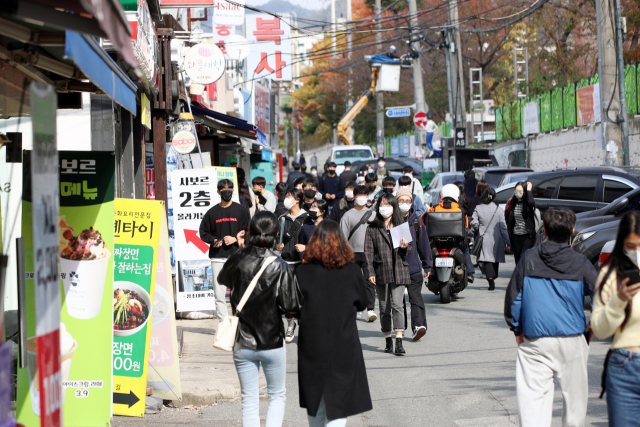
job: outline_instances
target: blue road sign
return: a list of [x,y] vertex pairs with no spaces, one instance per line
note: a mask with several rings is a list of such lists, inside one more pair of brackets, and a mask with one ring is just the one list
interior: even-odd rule
[[386,111],[386,113],[387,117],[391,118],[398,117],[407,117],[411,115],[411,109],[409,108],[401,108],[399,109],[390,109]]

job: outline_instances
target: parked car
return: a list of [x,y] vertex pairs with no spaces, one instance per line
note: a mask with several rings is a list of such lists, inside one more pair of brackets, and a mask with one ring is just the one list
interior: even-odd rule
[[603,247],[609,242],[616,239],[619,225],[620,219],[604,223],[587,228],[580,232],[573,238],[572,247],[575,251],[584,255],[588,258],[593,265],[597,268]]
[[464,181],[464,174],[461,172],[443,172],[435,175],[429,186],[425,188],[423,201],[425,205],[432,206],[439,204],[441,196],[440,194],[441,190],[444,185],[451,184],[457,181]]
[[506,204],[509,199],[513,196],[515,188],[517,181],[502,186],[496,189],[496,201],[503,210],[506,208]]
[[551,171],[534,173],[529,176],[527,180],[533,184],[533,194],[538,208],[543,213],[549,207],[564,207],[572,209],[576,214],[605,207],[615,200],[640,187],[640,175],[636,171],[628,172],[620,168],[610,167],[589,167],[591,168],[567,169],[559,169]]
[[344,162],[349,161],[353,163],[360,160],[367,160],[368,162],[375,163],[376,159],[370,146],[366,145],[351,145],[349,146],[337,146],[332,148],[331,154],[328,160],[336,163],[336,172],[339,176],[344,170]]
[[533,170],[528,168],[509,168],[499,167],[477,167],[473,168],[475,175],[476,179],[481,180],[486,180],[492,188],[496,188],[500,186],[501,181],[504,176],[509,173],[524,172],[528,172],[532,174]]
[[508,173],[503,176],[500,182],[497,187],[501,187],[511,183],[516,183],[522,181],[526,181],[527,177],[533,173],[531,172],[517,172],[515,173]]
[[615,246],[616,240],[612,240],[612,241],[607,242],[603,247],[600,254],[597,268],[599,269],[608,261],[611,256],[612,253]]
[[619,220],[622,215],[629,211],[635,211],[640,210],[640,188],[636,188],[628,193],[616,199],[604,207],[589,211],[576,214],[576,222],[575,226],[576,234],[589,227],[607,222]]
[[[400,157],[385,157],[386,164],[385,168],[389,170],[394,178],[397,180],[403,175],[403,170],[404,166],[409,165],[413,168],[413,177],[421,181],[422,175],[422,166],[420,162],[412,158]],[[372,160],[361,160],[352,162],[352,170],[358,172],[362,166],[370,163],[374,165],[374,168],[377,168],[377,158]]]

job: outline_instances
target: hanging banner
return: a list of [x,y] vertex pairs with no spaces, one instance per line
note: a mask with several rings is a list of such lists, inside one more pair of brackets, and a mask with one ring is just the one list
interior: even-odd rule
[[[114,206],[113,198],[115,165],[112,152],[59,152],[60,211],[57,223],[59,231],[56,235],[56,261],[60,266],[60,282],[58,286],[63,295],[60,314],[61,399],[65,426],[105,426],[111,421],[111,352],[113,335],[112,324],[112,297],[113,263],[112,259]],[[27,357],[27,369],[18,370],[18,422],[26,426],[39,426],[39,389],[37,385],[39,370],[34,362],[39,347],[28,340]],[[26,264],[27,306],[34,304],[34,275],[30,249],[26,249]],[[31,191],[23,191],[23,235],[27,244],[32,233],[27,221],[31,214]],[[27,336],[34,336],[34,313],[27,311]],[[29,152],[24,155],[24,173],[27,178],[33,160]]]
[[180,262],[180,282],[177,295],[177,311],[185,311],[215,310],[215,296],[213,291],[213,287],[211,261],[207,259],[208,260],[186,261]]
[[523,135],[525,136],[540,133],[539,128],[539,124],[538,105],[537,101],[533,101],[525,104],[524,107],[524,118]]
[[397,138],[392,138],[390,141],[390,150],[391,156],[397,157],[398,155],[399,157],[399,139]]
[[248,74],[252,80],[267,77],[272,80],[291,80],[291,52],[290,17],[286,15],[280,18],[265,13],[246,14],[246,37],[252,49],[247,57],[248,63]]
[[115,239],[114,256],[113,311],[113,414],[142,417],[145,411],[145,403],[151,322],[154,297],[159,240],[161,229],[161,217],[164,207],[162,201],[155,201],[128,199],[115,199],[114,235]]
[[[232,199],[235,203],[240,203],[239,196],[239,190],[237,176],[237,171],[235,167],[228,167],[214,166],[217,171],[217,180],[228,179],[233,182],[234,189]],[[216,192],[213,199],[214,201],[213,205],[220,203],[221,199],[217,192]]]
[[262,132],[265,136],[265,141],[261,143],[268,148],[270,145],[270,94],[268,88],[256,82],[254,85],[254,112],[255,116],[253,122]]
[[407,135],[399,137],[400,149],[400,156],[401,156],[405,157],[410,155],[410,135]]
[[152,328],[149,350],[149,368],[147,374],[147,385],[153,388],[153,394],[165,400],[182,401],[179,365],[173,289],[169,255],[169,246],[167,222],[166,216],[163,211],[162,216],[156,273],[156,285],[153,305]]
[[155,200],[155,179],[154,156],[153,143],[145,143],[145,199],[150,200]]
[[215,168],[207,168],[203,169],[184,169],[172,171],[172,189],[174,208],[174,220],[176,248],[176,261],[198,260],[202,259],[209,260],[209,245],[201,240],[198,234],[201,221],[208,210],[212,208],[219,196],[217,192],[217,172]]
[[578,89],[576,91],[576,97],[577,117],[578,125],[584,125],[592,123],[597,123],[601,122],[601,115],[600,96],[599,83]]
[[168,218],[169,240],[170,260],[171,264],[172,274],[176,275],[175,248],[174,222],[173,209],[171,172],[178,169],[177,153],[172,148],[172,143],[166,143],[166,160],[167,182],[167,206]]

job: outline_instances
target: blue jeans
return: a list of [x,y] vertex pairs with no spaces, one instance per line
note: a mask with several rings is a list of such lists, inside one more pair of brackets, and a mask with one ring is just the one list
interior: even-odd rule
[[606,390],[609,421],[610,427],[625,427],[640,426],[640,354],[621,349],[614,349],[610,355],[608,365],[606,377]]
[[266,421],[266,427],[281,427],[283,422],[286,397],[285,379],[286,369],[286,347],[283,340],[283,347],[271,350],[255,350],[235,344],[233,354],[234,361],[241,385],[242,405],[242,427],[260,427],[259,406],[259,370],[261,362],[266,379],[269,404]]
[[323,395],[320,402],[316,416],[314,417],[308,415],[309,427],[346,427],[347,418],[344,418],[332,420],[328,420],[326,413],[326,409],[324,395]]

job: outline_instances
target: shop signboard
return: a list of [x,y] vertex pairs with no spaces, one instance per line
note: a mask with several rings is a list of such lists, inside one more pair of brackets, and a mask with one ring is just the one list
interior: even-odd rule
[[247,37],[251,50],[247,58],[248,64],[248,74],[252,80],[267,77],[272,80],[285,81],[291,80],[291,36],[290,18],[287,14],[279,18],[266,13],[254,13],[245,15]]
[[397,138],[391,138],[390,143],[390,148],[391,156],[397,157],[398,155],[399,157],[399,139]]
[[192,81],[199,84],[206,85],[218,81],[224,73],[226,68],[226,62],[223,54],[219,47],[212,43],[199,43],[190,48],[186,53],[183,64],[185,71]]
[[383,143],[378,143],[377,146],[377,151],[378,155],[383,155],[385,151],[385,147]]
[[175,249],[174,225],[172,187],[171,175],[172,171],[178,169],[177,156],[176,152],[173,149],[171,143],[166,143],[166,160],[167,182],[167,208],[168,218],[169,242],[170,258],[172,274],[176,274]]
[[[217,177],[218,181],[224,179],[228,179],[232,181],[234,185],[234,190],[232,198],[232,202],[233,201],[240,204],[239,195],[237,175],[237,171],[235,167],[225,167],[215,166],[217,173]],[[214,199],[214,205],[220,203],[221,199],[217,192]]]
[[[156,54],[158,51],[158,44],[153,23],[146,0],[137,0],[137,11],[125,12],[132,29],[132,44],[134,55],[140,64],[140,67],[148,84],[152,88],[157,87],[156,82]],[[150,129],[150,122],[148,127]]]
[[540,133],[539,128],[539,124],[538,105],[537,101],[532,101],[524,105],[524,118],[523,135],[525,136]]
[[113,414],[141,417],[145,414],[145,401],[150,337],[152,328],[149,320],[152,316],[155,286],[159,240],[161,232],[161,218],[164,209],[163,202],[158,201],[127,199],[115,199],[114,235],[115,239],[114,256],[114,281],[112,290],[113,312],[113,345],[112,349],[113,365]]
[[579,126],[601,122],[600,90],[598,82],[597,84],[577,89],[576,94],[577,121]]
[[200,224],[208,210],[212,208],[219,197],[217,193],[217,172],[215,168],[204,168],[202,169],[187,169],[175,170],[171,172],[175,241],[176,251],[175,256],[177,261],[199,260],[204,259],[209,260],[209,245],[200,239],[199,232]]
[[153,394],[165,400],[182,401],[179,365],[175,313],[173,309],[174,303],[171,268],[169,256],[168,224],[166,214],[162,211],[162,216],[156,275],[156,285],[153,305],[152,328],[149,350],[149,367],[147,375],[147,384],[153,388]]
[[186,130],[180,130],[173,135],[172,141],[172,145],[176,152],[180,154],[189,154],[195,149],[196,145],[196,139],[195,135],[191,132]]
[[[106,426],[111,420],[111,407],[113,315],[113,274],[114,178],[115,166],[112,153],[91,151],[71,152],[62,151],[57,153],[60,208],[57,222],[60,232],[56,240],[56,260],[60,267],[60,280],[58,288],[62,294],[61,306],[57,305],[59,311],[61,368],[60,373],[61,403],[65,426]],[[39,348],[36,344],[30,348],[28,338],[27,367],[18,371],[18,393],[17,406],[18,422],[26,426],[40,425],[38,418],[41,411],[37,402],[39,398],[38,373],[35,362]],[[23,193],[23,235],[25,239],[26,293],[27,307],[33,306],[35,299],[33,256],[30,245],[32,230],[30,223],[32,208],[30,187],[25,185]],[[34,314],[27,311],[27,337],[35,336]],[[34,160],[28,152],[24,155],[24,173],[27,178]],[[79,239],[91,241],[88,251],[84,245],[79,245]]]
[[184,261],[180,262],[179,275],[180,273],[180,281],[177,298],[177,310],[182,312],[186,311],[215,310],[215,297],[213,289],[212,267],[210,259],[202,260]]
[[214,15],[214,23],[218,25],[226,25],[241,26],[244,22],[244,0],[235,0],[231,3],[225,0],[217,0]]
[[258,83],[254,83],[254,108],[255,116],[254,123],[261,131],[265,136],[265,140],[262,145],[270,146],[270,94],[268,89]]
[[142,92],[141,97],[141,110],[142,108],[141,117],[141,124],[145,126],[149,131],[151,128],[151,114],[150,101],[146,94]]
[[215,0],[160,0],[160,6],[164,8],[213,8],[215,5]]

